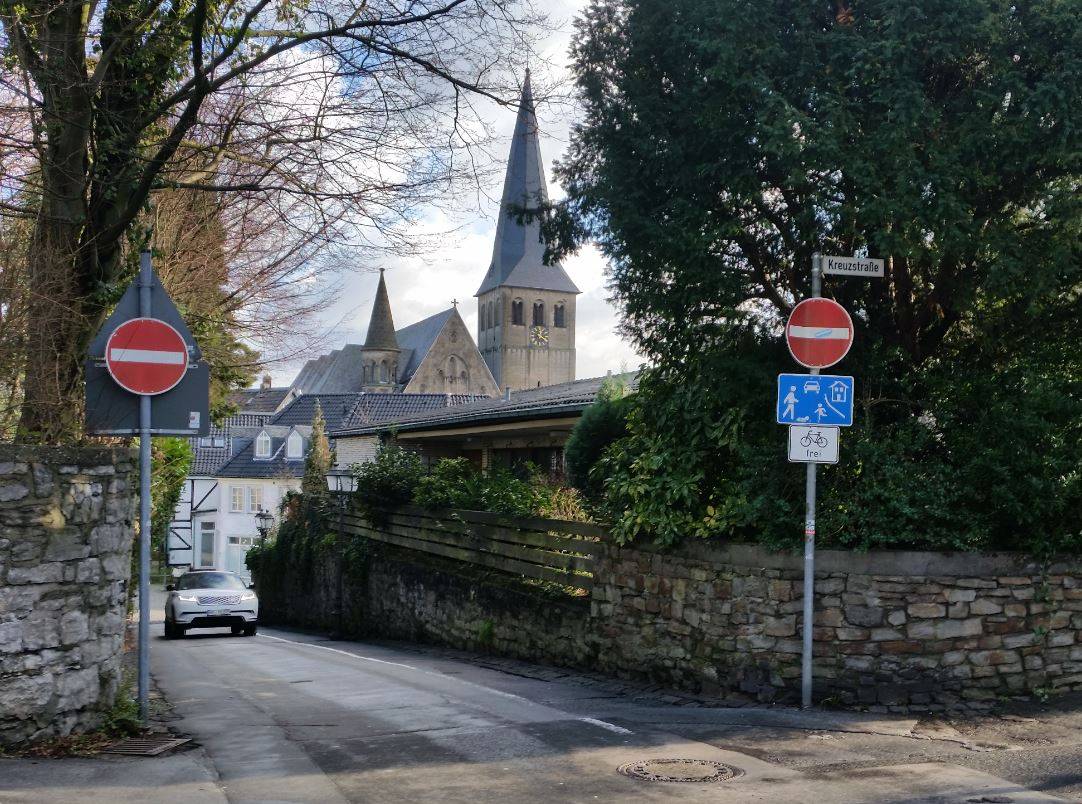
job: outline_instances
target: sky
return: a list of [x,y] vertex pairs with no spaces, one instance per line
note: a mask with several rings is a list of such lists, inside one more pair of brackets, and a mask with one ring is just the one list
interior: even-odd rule
[[[399,329],[447,308],[457,298],[460,312],[476,339],[478,317],[474,295],[491,261],[503,174],[497,169],[481,193],[462,205],[469,210],[465,215],[434,207],[420,209],[418,227],[425,234],[440,235],[438,247],[420,255],[386,257],[359,270],[342,272],[336,279],[343,289],[336,302],[324,311],[319,325],[326,332],[321,353],[346,343],[364,343],[380,267],[385,269],[395,326]],[[607,299],[603,256],[592,246],[562,261],[566,271],[582,292],[577,301],[576,353],[578,378],[587,378],[635,368],[643,361],[617,332],[617,310]],[[566,76],[572,21],[586,0],[540,0],[557,30],[545,40],[542,52],[549,78],[558,80]],[[552,181],[551,164],[565,153],[575,109],[539,104],[537,112],[543,158],[551,198],[562,198],[563,190]],[[493,149],[501,159],[506,158],[515,121],[515,110],[491,106],[489,121],[497,136]],[[316,354],[269,366],[275,385],[288,385],[307,358]]]

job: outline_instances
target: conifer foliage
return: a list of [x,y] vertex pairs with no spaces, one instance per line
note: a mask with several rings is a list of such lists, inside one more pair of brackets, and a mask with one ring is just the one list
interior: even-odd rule
[[1082,48],[1082,17],[1071,3],[1017,3],[1006,0],[870,0],[849,4],[726,0],[594,0],[580,22],[573,47],[575,77],[586,109],[558,175],[568,194],[545,224],[557,255],[592,239],[611,261],[611,289],[622,308],[624,331],[654,366],[643,376],[625,436],[603,457],[608,513],[620,537],[672,542],[689,536],[747,538],[792,545],[802,538],[803,474],[785,461],[785,430],[774,423],[775,375],[797,368],[783,347],[782,324],[794,304],[809,295],[812,253],[885,258],[885,279],[826,277],[823,291],[851,311],[856,330],[855,347],[836,371],[857,376],[856,425],[842,432],[840,464],[820,472],[820,533],[827,544],[968,549],[1077,550],[1081,548],[1082,354],[1075,345],[1082,322]]
[[326,433],[326,422],[320,405],[317,399],[313,417],[310,444],[306,457],[304,473],[301,490],[306,499],[317,499],[327,496],[328,489],[326,476],[335,462]]

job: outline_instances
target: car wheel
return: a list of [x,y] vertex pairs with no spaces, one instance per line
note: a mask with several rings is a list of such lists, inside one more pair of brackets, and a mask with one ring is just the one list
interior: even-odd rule
[[256,635],[257,631],[257,624],[253,623],[244,626],[243,631],[244,636],[252,636]]
[[164,638],[168,640],[169,639],[174,639],[176,635],[174,625],[167,620],[166,620],[164,624]]
[[231,626],[231,632],[233,636],[237,636],[242,634],[245,629],[241,626]]

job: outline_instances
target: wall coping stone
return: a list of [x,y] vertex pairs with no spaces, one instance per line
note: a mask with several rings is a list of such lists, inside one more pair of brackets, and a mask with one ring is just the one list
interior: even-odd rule
[[138,450],[127,447],[91,444],[53,446],[49,445],[1,443],[0,448],[0,462],[45,462],[54,466],[65,464],[103,465],[126,460],[138,460]]
[[[816,550],[816,572],[910,577],[943,576],[975,577],[986,576],[1053,574],[1082,574],[1082,557],[1063,556],[1055,558],[1047,565],[1028,554],[1018,552],[908,551],[869,550]],[[784,570],[802,570],[804,557],[800,553],[774,550],[752,543],[719,544],[688,541],[674,548],[665,548],[650,544],[631,543],[618,548],[720,564]]]

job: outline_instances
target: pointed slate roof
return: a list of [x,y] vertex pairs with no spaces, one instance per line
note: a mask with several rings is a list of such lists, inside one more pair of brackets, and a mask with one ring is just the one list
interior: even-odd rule
[[428,353],[449,319],[454,313],[454,308],[449,308],[402,329],[395,334],[403,352],[399,359],[400,372],[399,381],[404,384],[408,382]]
[[557,291],[573,294],[580,292],[560,264],[545,265],[543,261],[545,246],[538,220],[518,223],[510,211],[515,208],[536,208],[549,200],[540,149],[538,131],[529,75],[527,70],[508,161],[492,260],[486,276],[475,295],[480,295],[501,285]]
[[378,285],[367,335],[364,347],[371,349],[398,349],[389,298],[384,277],[384,273],[381,268]]

